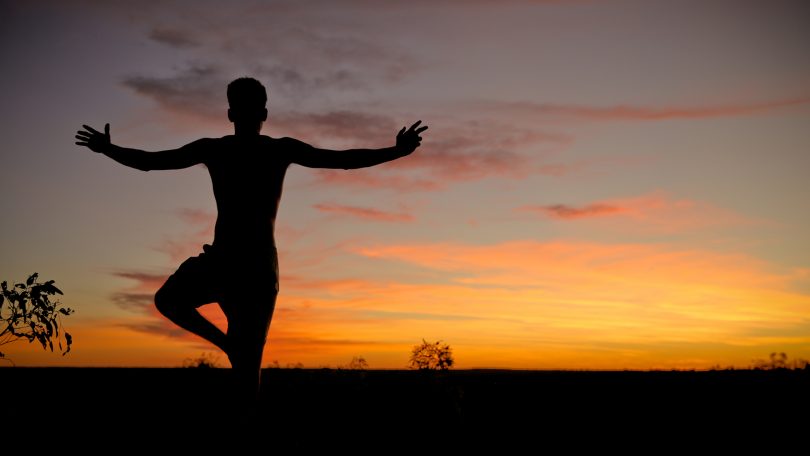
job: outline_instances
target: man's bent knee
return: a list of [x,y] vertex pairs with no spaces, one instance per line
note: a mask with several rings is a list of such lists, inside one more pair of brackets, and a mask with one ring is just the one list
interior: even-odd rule
[[171,295],[165,287],[163,287],[156,292],[154,299],[155,305],[158,311],[162,314],[167,317],[177,312],[176,303]]

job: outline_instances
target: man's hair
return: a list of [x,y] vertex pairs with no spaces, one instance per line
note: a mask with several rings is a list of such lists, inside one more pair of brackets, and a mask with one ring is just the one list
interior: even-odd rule
[[267,100],[267,95],[265,87],[256,79],[248,77],[241,77],[231,82],[227,88],[227,96],[230,108],[238,110],[252,110],[265,108]]

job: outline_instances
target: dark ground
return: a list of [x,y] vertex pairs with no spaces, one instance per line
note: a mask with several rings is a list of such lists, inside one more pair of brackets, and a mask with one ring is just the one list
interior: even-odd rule
[[552,448],[567,448],[566,453],[586,448],[643,449],[651,446],[667,448],[742,448],[760,443],[798,442],[806,450],[810,428],[810,371],[610,372],[460,370],[433,374],[411,371],[352,371],[296,369],[269,369],[264,372],[262,393],[257,411],[247,416],[228,404],[229,369],[4,368],[0,370],[0,403],[7,412],[0,423],[0,439],[42,432],[38,444],[65,442],[99,450],[109,441],[143,448],[172,446],[213,448],[237,439],[266,449],[249,451],[265,454],[267,448],[312,451],[392,453],[394,449],[456,453],[491,448],[533,449],[543,453]]

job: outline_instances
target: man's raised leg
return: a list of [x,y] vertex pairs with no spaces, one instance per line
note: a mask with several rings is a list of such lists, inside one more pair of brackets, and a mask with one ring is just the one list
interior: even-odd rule
[[164,285],[155,295],[155,304],[158,311],[180,327],[207,340],[222,350],[227,354],[229,351],[229,345],[227,336],[221,330],[201,315],[197,309],[201,305],[209,302],[194,302],[181,294],[173,292],[173,290]]

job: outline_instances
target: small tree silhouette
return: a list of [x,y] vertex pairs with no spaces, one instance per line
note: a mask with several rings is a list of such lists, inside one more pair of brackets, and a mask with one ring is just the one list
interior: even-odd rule
[[369,366],[367,362],[363,356],[357,356],[352,358],[352,359],[346,367],[346,369],[351,370],[367,370]]
[[452,354],[452,350],[450,346],[439,341],[433,343],[429,343],[422,338],[422,343],[413,347],[409,363],[410,369],[427,370],[446,370],[453,366],[454,362]]
[[[62,332],[65,342],[63,346],[59,328],[62,316],[68,316],[74,311],[66,307],[62,307],[59,301],[51,301],[51,296],[64,294],[54,284],[53,279],[43,283],[37,282],[38,273],[34,273],[23,283],[16,283],[11,288],[5,280],[0,285],[2,292],[0,296],[0,325],[6,324],[4,329],[0,330],[0,346],[22,339],[28,339],[29,343],[36,340],[42,345],[43,349],[54,351],[54,340],[56,340],[60,351],[64,355],[71,351],[72,337],[68,332]],[[0,359],[5,356],[0,352]]]
[[769,360],[757,359],[753,360],[753,364],[752,368],[756,370],[785,370],[790,369],[795,370],[810,369],[810,361],[798,357],[791,362],[788,361],[789,357],[785,352],[772,352],[769,356]]

